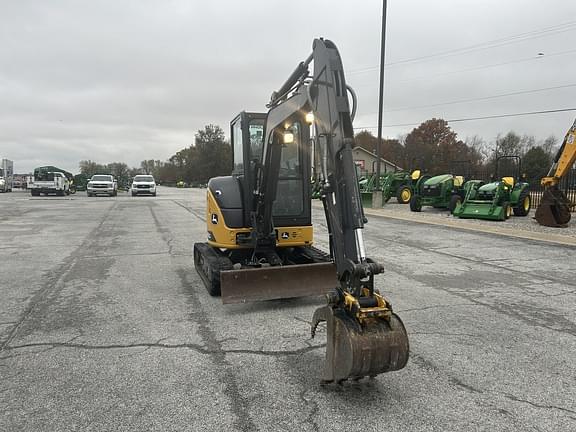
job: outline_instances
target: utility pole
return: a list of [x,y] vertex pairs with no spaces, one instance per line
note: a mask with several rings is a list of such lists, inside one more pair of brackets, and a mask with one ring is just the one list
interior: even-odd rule
[[383,102],[384,94],[384,74],[385,52],[386,21],[387,9],[387,0],[383,0],[381,36],[380,68],[379,87],[379,99],[378,122],[377,141],[376,154],[377,158],[376,165],[376,188],[373,194],[372,201],[372,208],[378,208],[382,207],[382,191],[380,187],[381,159],[381,154],[380,149],[382,141]]

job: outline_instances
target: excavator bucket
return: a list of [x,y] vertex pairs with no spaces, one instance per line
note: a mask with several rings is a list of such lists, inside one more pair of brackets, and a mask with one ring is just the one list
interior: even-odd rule
[[550,187],[544,191],[541,202],[535,213],[535,218],[539,224],[551,227],[561,227],[566,225],[571,219],[570,206],[571,205],[570,201],[562,191],[556,187]]
[[402,369],[407,363],[409,355],[409,346],[407,334],[404,325],[398,316],[392,313],[389,319],[377,318],[369,319],[361,323],[349,315],[342,309],[333,307],[329,305],[315,310],[312,322],[312,337],[314,337],[318,323],[323,321],[327,322],[326,360],[322,378],[322,382],[326,383],[335,382],[339,383],[348,379],[359,379],[366,376],[373,377],[382,373]]
[[337,286],[338,282],[335,266],[331,261],[323,263],[299,264],[224,271],[220,272],[220,283],[222,300],[224,304],[237,303],[320,295],[326,294]]

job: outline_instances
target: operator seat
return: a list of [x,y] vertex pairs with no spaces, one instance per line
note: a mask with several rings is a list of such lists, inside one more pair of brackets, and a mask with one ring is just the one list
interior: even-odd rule
[[514,186],[514,178],[512,177],[503,177],[502,180],[505,185],[511,188],[515,187]]

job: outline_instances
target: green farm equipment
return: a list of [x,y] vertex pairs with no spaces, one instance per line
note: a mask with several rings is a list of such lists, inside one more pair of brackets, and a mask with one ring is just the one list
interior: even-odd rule
[[89,180],[88,176],[84,174],[76,174],[73,179],[73,183],[75,186],[76,191],[86,191],[87,184]]
[[398,203],[403,204],[408,204],[413,194],[416,183],[421,175],[420,170],[416,170],[411,173],[404,171],[399,171],[388,174],[385,178],[382,184],[382,188],[383,202],[386,203],[394,196],[396,197]]
[[465,194],[463,176],[455,176],[451,174],[443,174],[431,177],[427,176],[420,177],[414,188],[414,193],[410,201],[410,210],[414,212],[420,212],[423,206],[427,206],[444,209],[449,209],[451,213],[463,199]]
[[376,174],[367,175],[359,179],[359,187],[363,200],[365,206],[371,206],[372,193],[379,188],[382,192],[382,202],[385,203],[395,196],[398,203],[403,204],[409,203],[413,193],[416,183],[420,177],[420,171],[416,170],[411,173],[407,171],[399,171],[381,174],[378,185]]
[[519,156],[500,156],[496,161],[496,178],[499,178],[499,170],[501,162],[506,159],[516,161],[517,175],[502,177],[498,180],[486,184],[480,180],[469,180],[464,186],[465,193],[463,201],[457,205],[453,212],[454,216],[461,218],[470,218],[505,221],[513,214],[517,216],[525,216],[529,213],[531,206],[531,199],[529,189],[529,184],[520,179],[521,161]]

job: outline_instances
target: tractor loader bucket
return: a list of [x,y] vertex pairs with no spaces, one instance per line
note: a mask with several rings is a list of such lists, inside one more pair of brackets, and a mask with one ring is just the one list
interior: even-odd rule
[[338,383],[347,379],[359,379],[366,376],[373,377],[382,373],[401,369],[406,365],[409,355],[409,346],[407,334],[404,325],[398,316],[392,312],[389,319],[377,318],[369,319],[361,323],[346,313],[343,309],[326,306],[315,310],[312,322],[312,337],[314,337],[318,323],[323,321],[327,322],[326,362],[322,378],[323,383],[336,382]]
[[542,196],[542,200],[535,213],[535,218],[539,224],[551,227],[559,227],[564,226],[571,220],[570,205],[570,201],[562,191],[554,186],[545,190]]
[[222,300],[224,304],[239,303],[268,300],[309,296],[323,295],[334,289],[338,284],[336,270],[333,262],[300,264],[222,271],[220,275],[220,279]]
[[493,206],[491,202],[473,201],[467,201],[457,206],[453,213],[456,216],[460,218],[470,218],[492,220],[497,220],[501,221],[506,219],[505,210],[503,206]]

